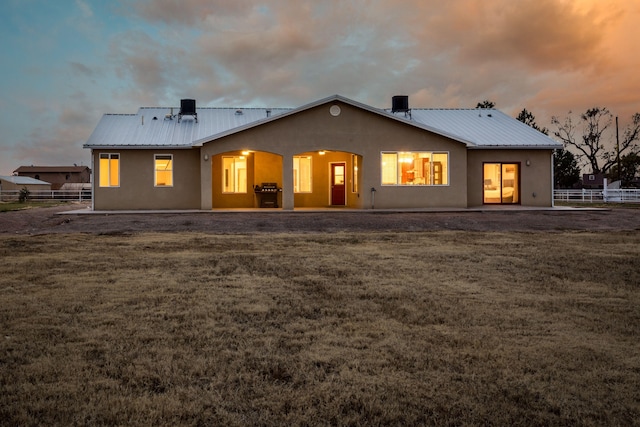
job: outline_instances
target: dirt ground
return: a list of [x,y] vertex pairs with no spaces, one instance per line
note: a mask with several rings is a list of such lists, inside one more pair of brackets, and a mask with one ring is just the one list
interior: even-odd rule
[[640,209],[628,208],[619,208],[596,210],[574,209],[539,210],[505,210],[438,212],[342,211],[307,212],[301,211],[208,212],[174,213],[120,213],[60,214],[65,211],[88,210],[88,204],[71,203],[54,207],[36,208],[0,213],[0,234],[40,234],[63,233],[126,234],[141,232],[203,232],[221,234],[243,234],[277,232],[407,231],[452,230],[485,231],[607,231],[619,230],[640,231]]

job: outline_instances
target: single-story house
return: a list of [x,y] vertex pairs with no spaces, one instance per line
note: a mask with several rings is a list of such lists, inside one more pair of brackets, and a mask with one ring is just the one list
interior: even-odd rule
[[46,182],[29,177],[19,176],[0,176],[0,193],[2,201],[12,201],[18,199],[18,192],[24,188],[25,188],[30,192],[47,191],[51,191],[51,183]]
[[26,176],[52,183],[52,190],[57,190],[67,183],[89,183],[91,178],[91,171],[88,166],[79,166],[75,165],[73,166],[21,166],[14,171],[14,175],[22,176]]
[[465,208],[490,204],[547,207],[553,205],[553,150],[563,146],[543,134],[495,109],[433,109],[409,108],[408,96],[394,96],[390,109],[375,108],[338,95],[334,95],[296,108],[197,108],[195,99],[182,99],[180,108],[140,108],[136,114],[105,114],[84,146],[92,151],[93,209],[98,210],[153,209],[198,209],[278,207],[286,210],[317,207],[366,209],[403,208]]

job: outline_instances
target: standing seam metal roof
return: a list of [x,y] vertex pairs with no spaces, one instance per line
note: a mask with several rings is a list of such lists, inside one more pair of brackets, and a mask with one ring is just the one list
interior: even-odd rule
[[296,108],[197,108],[198,122],[191,116],[184,116],[179,124],[174,112],[178,112],[179,108],[141,107],[137,114],[105,114],[85,145],[85,148],[108,148],[115,147],[148,148],[164,147],[169,148],[191,148],[227,135],[327,103],[338,101],[445,136],[466,144],[470,148],[560,148],[561,144],[521,122],[495,109],[411,109],[410,114],[400,113],[392,113],[388,110],[374,108],[337,95],[330,97]]

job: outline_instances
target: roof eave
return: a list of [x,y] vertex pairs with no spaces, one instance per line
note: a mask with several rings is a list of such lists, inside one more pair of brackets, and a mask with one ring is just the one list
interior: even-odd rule
[[471,149],[499,149],[501,148],[513,150],[513,149],[524,150],[555,150],[564,147],[560,144],[561,145],[478,145],[468,147]]
[[191,149],[194,147],[191,145],[128,145],[90,145],[87,144],[83,145],[83,149],[100,150],[123,149],[136,149],[147,150],[154,149],[152,150],[165,149]]

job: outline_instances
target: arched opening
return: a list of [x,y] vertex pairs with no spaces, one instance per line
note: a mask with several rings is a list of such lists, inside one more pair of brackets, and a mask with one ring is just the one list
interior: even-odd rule
[[[267,152],[238,150],[218,154],[211,157],[212,203],[212,208],[216,209],[243,208],[257,208],[261,206],[261,194],[255,191],[256,186],[262,187],[265,183],[274,184],[278,189],[282,189],[282,156]],[[281,194],[276,194],[277,202],[268,206],[270,207],[281,206]]]
[[358,208],[362,207],[362,199],[360,195],[360,186],[362,170],[362,156],[344,151],[320,150],[300,153],[293,156],[293,180],[294,202],[295,208],[334,207],[345,207]]

